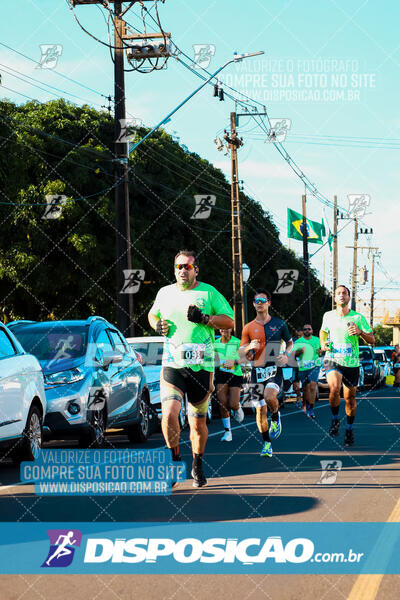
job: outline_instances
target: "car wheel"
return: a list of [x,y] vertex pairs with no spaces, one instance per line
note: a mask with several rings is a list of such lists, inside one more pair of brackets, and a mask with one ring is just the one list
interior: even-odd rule
[[88,410],[88,421],[89,427],[81,436],[79,442],[80,447],[87,448],[100,448],[105,444],[106,418],[106,411],[104,407],[102,410]]
[[149,400],[146,394],[142,392],[139,400],[138,407],[138,413],[139,419],[137,423],[126,430],[128,437],[131,442],[142,443],[146,442],[149,436],[150,430],[150,407]]
[[179,423],[182,431],[184,429],[188,426],[188,404],[186,395],[185,394],[182,404],[181,409],[179,415]]
[[39,409],[35,406],[32,406],[29,412],[26,425],[20,445],[13,454],[13,460],[17,463],[24,461],[32,461],[39,456],[42,445],[42,416]]

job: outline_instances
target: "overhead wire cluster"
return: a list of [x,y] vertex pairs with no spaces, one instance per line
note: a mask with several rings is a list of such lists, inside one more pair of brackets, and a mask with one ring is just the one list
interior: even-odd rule
[[[143,29],[142,31],[130,25],[125,18],[126,30],[130,34],[131,42],[128,41],[126,35],[121,36],[116,25],[112,8],[107,0],[101,2],[102,6],[108,14],[105,14],[101,7],[96,5],[102,14],[107,26],[108,38],[108,42],[103,41],[88,30],[82,23],[78,17],[74,6],[71,0],[66,0],[76,22],[82,31],[93,39],[98,43],[109,48],[111,58],[114,62],[114,59],[112,51],[120,48],[111,42],[111,23],[118,37],[123,49],[127,52],[127,59],[132,68],[124,68],[125,72],[129,72],[136,71],[142,73],[149,73],[155,70],[160,70],[165,68],[170,55],[168,50],[169,44],[169,35],[164,30],[160,18],[158,10],[158,2],[161,0],[153,0],[152,9],[157,17],[154,18],[150,11],[146,8],[142,0],[133,0],[128,7],[123,10],[120,17],[124,17],[137,2],[140,6],[140,18]],[[158,30],[156,33],[148,31],[147,15],[151,16],[151,20],[156,24]],[[158,45],[152,42],[155,34],[159,38],[160,33],[162,40]]]

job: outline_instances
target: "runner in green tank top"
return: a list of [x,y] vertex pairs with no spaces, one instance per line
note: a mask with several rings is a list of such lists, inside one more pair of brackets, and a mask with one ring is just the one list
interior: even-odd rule
[[349,309],[350,297],[350,292],[346,286],[341,285],[336,288],[335,293],[336,310],[325,313],[320,332],[321,349],[326,350],[324,364],[330,392],[329,399],[332,415],[332,424],[329,432],[331,436],[337,436],[339,432],[339,419],[340,391],[343,383],[343,390],[347,423],[344,444],[349,447],[354,444],[353,424],[357,409],[356,394],[359,376],[359,340],[360,336],[367,344],[373,345],[375,341],[371,328],[364,316],[354,311]]

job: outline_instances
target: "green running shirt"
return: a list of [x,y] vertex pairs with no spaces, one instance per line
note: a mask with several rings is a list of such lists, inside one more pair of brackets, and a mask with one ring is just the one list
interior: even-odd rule
[[357,327],[364,332],[370,333],[372,330],[365,317],[361,314],[352,310],[345,316],[338,316],[335,310],[324,313],[321,330],[327,332],[331,343],[331,351],[326,353],[325,358],[332,360],[338,364],[347,367],[359,367],[359,336],[355,335],[351,336],[348,334],[347,323],[354,322]]
[[182,290],[175,284],[160,288],[150,313],[169,322],[169,332],[165,338],[162,365],[177,368],[189,367],[194,371],[204,370],[214,372],[214,350],[215,332],[214,328],[201,324],[193,323],[187,320],[187,312],[189,305],[196,305],[204,314],[213,315],[222,314],[234,318],[234,313],[226,299],[212,285],[201,282],[194,288],[189,290]]
[[297,358],[299,369],[301,371],[308,370],[321,365],[321,361],[317,351],[321,347],[319,338],[315,336],[311,336],[311,338],[307,340],[305,337],[298,338],[294,343],[292,353],[304,347],[305,349],[304,353]]
[[240,346],[240,340],[232,335],[230,339],[226,344],[222,342],[220,337],[215,340],[215,350],[218,368],[222,371],[234,374],[232,375],[242,376],[242,368],[240,365],[236,365],[231,369],[223,366],[223,363],[228,360],[234,360],[239,361],[239,357],[238,350]]

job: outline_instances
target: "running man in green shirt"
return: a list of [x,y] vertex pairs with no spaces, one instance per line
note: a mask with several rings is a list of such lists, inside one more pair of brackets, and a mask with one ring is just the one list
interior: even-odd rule
[[216,339],[215,344],[216,363],[215,376],[215,382],[218,402],[222,421],[225,430],[221,441],[228,442],[232,441],[232,435],[230,421],[230,410],[232,410],[234,418],[240,423],[244,418],[244,413],[240,403],[240,393],[243,381],[242,368],[240,364],[241,360],[238,353],[240,345],[240,340],[232,335],[232,329],[221,329],[221,337]]
[[193,457],[192,474],[194,487],[201,487],[207,484],[203,469],[202,461],[208,436],[206,421],[210,394],[213,390],[215,329],[225,329],[234,328],[233,311],[224,297],[211,285],[197,281],[199,269],[196,253],[191,250],[181,250],[175,257],[174,264],[176,283],[160,289],[148,316],[150,325],[159,334],[165,336],[160,387],[160,394],[162,405],[162,430],[167,445],[171,450],[173,460],[177,461],[181,460],[179,452],[179,437],[180,433],[179,418],[182,403],[186,394],[189,405],[188,413]]
[[313,329],[311,324],[307,323],[303,325],[303,337],[297,339],[294,343],[293,351],[298,362],[299,373],[298,374],[299,380],[302,384],[303,400],[303,407],[308,417],[315,419],[314,407],[315,403],[316,393],[321,362],[319,357],[322,352],[319,338],[313,335]]
[[354,444],[353,424],[357,409],[356,394],[359,377],[359,340],[360,336],[367,344],[373,345],[375,341],[372,330],[365,317],[349,308],[350,298],[350,291],[345,285],[339,285],[335,291],[336,310],[330,311],[324,314],[320,334],[321,349],[326,351],[324,363],[330,392],[329,399],[332,415],[332,424],[329,432],[331,436],[337,436],[339,432],[339,413],[341,384],[343,384],[343,390],[347,422],[344,445],[349,446]]

